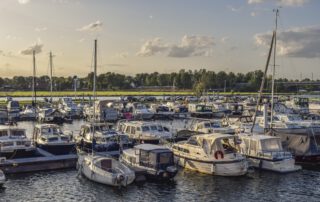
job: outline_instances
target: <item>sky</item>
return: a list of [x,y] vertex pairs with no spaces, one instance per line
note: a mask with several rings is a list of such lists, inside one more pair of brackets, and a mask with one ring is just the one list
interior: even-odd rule
[[181,69],[192,70],[204,68],[208,70],[245,73],[249,71],[263,70],[266,62],[272,31],[275,26],[275,16],[274,9],[279,8],[280,12],[278,20],[277,41],[276,76],[290,78],[309,78],[320,79],[320,1],[316,0],[0,0],[0,67],[1,77],[25,76],[32,74],[32,51],[36,50],[37,75],[45,75],[49,74],[49,52],[53,51],[54,75],[59,76],[85,76],[93,70],[93,40],[98,39],[98,73],[112,72],[130,75],[153,72],[170,73]]

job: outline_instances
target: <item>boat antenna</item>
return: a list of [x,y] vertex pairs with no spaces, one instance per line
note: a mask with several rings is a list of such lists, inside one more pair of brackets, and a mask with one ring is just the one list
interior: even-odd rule
[[93,122],[92,127],[93,125],[93,129],[92,133],[93,131],[92,146],[92,155],[94,151],[94,146],[93,142],[95,141],[94,137],[95,131],[95,127],[94,123],[96,122],[95,115],[95,108],[96,92],[96,82],[97,66],[97,39],[95,39],[94,42],[94,66],[93,83]]
[[271,41],[271,45],[269,51],[267,60],[263,77],[263,79],[262,79],[260,88],[256,105],[253,121],[251,129],[251,134],[253,131],[253,129],[255,125],[257,112],[258,111],[259,103],[260,105],[262,95],[265,82],[267,76],[267,72],[270,60],[273,47],[275,36],[275,31],[273,31],[272,39]]
[[273,59],[274,59],[273,63],[272,80],[272,84],[271,101],[271,110],[270,125],[271,130],[272,128],[273,122],[273,118],[274,100],[274,95],[275,77],[276,59],[276,48],[277,42],[276,44],[277,34],[278,19],[279,13],[279,8],[275,9],[272,11],[275,12],[275,21],[274,38],[274,49],[273,54],[274,52]]
[[32,88],[32,104],[34,108],[36,105],[36,96],[37,98],[36,91],[36,65],[35,50],[33,50],[33,73]]
[[53,96],[53,64],[52,60],[53,56],[51,50],[49,54],[50,68],[50,101],[52,104]]

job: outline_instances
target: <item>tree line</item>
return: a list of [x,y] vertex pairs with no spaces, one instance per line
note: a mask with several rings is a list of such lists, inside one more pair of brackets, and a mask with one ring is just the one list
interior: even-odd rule
[[[260,70],[252,71],[245,73],[238,73],[221,71],[217,72],[204,69],[196,70],[193,71],[182,69],[180,71],[169,73],[160,73],[156,72],[150,73],[141,73],[131,76],[110,72],[104,73],[97,76],[97,90],[126,90],[140,88],[156,87],[169,89],[171,88],[183,90],[221,91],[254,92],[258,91],[264,73]],[[64,91],[73,90],[75,85],[77,86],[77,90],[91,90],[93,85],[93,73],[90,73],[86,76],[81,78],[73,77],[53,77],[53,87],[54,91]],[[32,87],[32,77],[15,76],[12,78],[0,78],[0,87],[3,90],[9,89],[14,90],[30,91]],[[280,84],[276,86],[276,92],[290,92],[297,91],[302,88],[306,90],[318,90],[316,86],[287,86]],[[49,91],[50,89],[50,80],[49,76],[41,76],[36,78],[36,90]],[[271,76],[267,76],[266,90],[271,90]],[[275,81],[278,82],[287,82],[294,81],[284,78],[280,78]],[[302,81],[307,81],[310,79],[305,79]]]

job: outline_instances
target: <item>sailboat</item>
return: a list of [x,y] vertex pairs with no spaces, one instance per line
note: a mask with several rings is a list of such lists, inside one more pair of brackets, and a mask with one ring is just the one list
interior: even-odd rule
[[[251,133],[241,133],[237,134],[238,138],[241,140],[237,147],[240,153],[246,156],[250,166],[254,167],[259,169],[272,171],[282,173],[293,172],[301,169],[301,167],[295,165],[295,160],[291,153],[284,150],[282,147],[280,138],[267,135],[265,131],[264,135],[253,133],[254,125],[255,127],[257,113],[260,102],[261,104],[261,99],[268,68],[272,52],[273,49],[274,53],[274,68],[275,66],[276,37],[277,25],[277,19],[280,11],[276,8],[276,25],[273,33],[270,47],[263,78],[261,84],[254,115],[253,119],[253,123],[251,129]],[[264,122],[265,130],[267,127],[267,104],[264,107]],[[273,103],[274,83],[272,86],[272,101],[271,106],[273,109]],[[273,78],[274,74],[275,67],[273,70]]]
[[[135,172],[125,165],[111,157],[103,156],[98,155],[94,153],[94,149],[95,144],[94,143],[95,139],[94,137],[95,131],[95,127],[93,127],[92,150],[91,154],[86,154],[83,152],[78,153],[78,161],[77,165],[79,173],[83,174],[87,178],[92,181],[107,185],[114,186],[126,186],[130,184],[134,181],[135,177]],[[93,100],[97,99],[96,98],[96,86],[97,64],[97,40],[94,41],[94,67],[93,90]],[[94,108],[93,113],[96,113]],[[93,106],[95,109],[95,104]]]

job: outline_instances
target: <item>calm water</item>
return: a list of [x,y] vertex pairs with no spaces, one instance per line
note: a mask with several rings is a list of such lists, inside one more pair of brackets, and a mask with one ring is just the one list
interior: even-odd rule
[[[7,176],[8,180],[4,189],[0,189],[0,201],[186,201],[276,201],[320,201],[320,171],[303,170],[299,172],[283,175],[270,172],[255,172],[242,177],[223,177],[211,176],[182,170],[178,173],[173,182],[168,183],[152,182],[147,182],[140,184],[133,184],[125,188],[120,189],[106,186],[89,181],[83,177],[79,176],[77,170],[60,170],[58,171],[53,171],[13,175]],[[77,131],[82,122],[81,121],[68,125],[64,125],[65,129]],[[32,124],[25,122],[18,124],[27,129],[28,133],[32,131]]]

